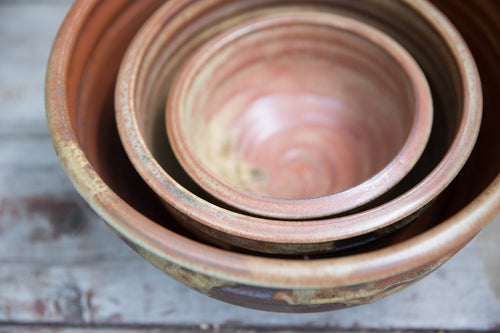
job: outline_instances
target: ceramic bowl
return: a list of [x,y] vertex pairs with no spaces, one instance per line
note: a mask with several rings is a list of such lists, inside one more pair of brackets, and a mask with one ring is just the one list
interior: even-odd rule
[[392,39],[367,24],[335,14],[315,11],[288,12],[284,11],[247,21],[209,40],[191,56],[175,79],[169,94],[166,121],[171,146],[182,167],[209,194],[229,205],[256,215],[285,219],[307,219],[334,215],[359,207],[384,193],[401,181],[416,163],[423,152],[430,134],[433,119],[431,94],[424,75],[412,57]]
[[[337,1],[297,2],[257,0],[250,2],[183,2],[181,6],[176,1],[166,3],[141,28],[124,57],[118,78],[115,103],[118,129],[125,149],[136,170],[156,193],[160,194],[170,212],[195,233],[220,246],[234,246],[254,251],[281,254],[302,254],[333,251],[358,245],[385,235],[413,220],[451,181],[461,168],[473,146],[478,132],[481,116],[481,91],[477,70],[464,42],[443,17],[426,3],[391,5],[368,1],[340,5]],[[340,12],[344,15],[358,19],[374,26],[390,35],[411,52],[426,75],[433,95],[434,107],[434,129],[421,159],[409,175],[395,188],[357,212],[343,216],[323,219],[288,221],[260,218],[228,209],[207,200],[203,193],[183,171],[166,142],[165,119],[165,107],[170,86],[187,58],[210,38],[248,19],[285,11],[289,12],[311,10],[322,12]],[[421,9],[430,8],[428,13]]]
[[[500,11],[497,1],[469,1],[441,0],[437,2],[459,25],[473,51],[483,78],[484,100],[484,120],[478,142],[466,165],[450,186],[416,222],[384,239],[359,249],[359,254],[337,254],[311,260],[266,258],[260,255],[245,255],[216,248],[191,239],[177,228],[174,219],[166,215],[162,204],[134,170],[121,147],[114,121],[114,86],[119,65],[129,41],[148,15],[165,1],[157,0],[108,2],[78,0],[67,16],[54,43],[47,70],[46,91],[47,121],[58,157],[78,191],[114,232],[142,256],[161,270],[187,285],[212,297],[244,306],[274,311],[303,312],[317,312],[370,303],[405,288],[439,267],[470,241],[500,209],[500,138],[497,134],[500,129],[500,114],[497,110],[497,88],[500,84],[500,68],[496,65],[500,54],[500,24],[484,25],[486,21],[497,22]],[[416,1],[385,2],[387,11],[393,14],[416,8]],[[447,53],[438,47],[443,41],[439,39],[426,48],[440,55]],[[420,3],[418,12],[435,14],[435,6]],[[430,25],[410,15],[408,22],[416,22],[423,28]],[[439,13],[432,22],[448,21]],[[454,38],[459,38],[447,22],[444,28],[451,29]]]

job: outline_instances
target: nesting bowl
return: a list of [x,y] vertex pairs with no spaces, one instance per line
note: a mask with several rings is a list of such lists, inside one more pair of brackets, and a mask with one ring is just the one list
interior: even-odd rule
[[[220,249],[200,242],[177,227],[175,219],[166,214],[162,205],[135,172],[121,147],[113,117],[113,91],[119,64],[130,39],[148,16],[162,4],[163,0],[108,2],[94,1],[77,1],[65,20],[55,41],[48,67],[46,86],[46,102],[47,118],[56,151],[65,169],[78,191],[114,232],[132,248],[162,271],[202,293],[234,304],[271,311],[304,312],[318,312],[369,303],[398,291],[419,280],[444,263],[474,237],[500,209],[500,142],[498,135],[500,115],[497,111],[497,88],[500,83],[500,73],[496,65],[499,54],[498,24],[487,26],[482,23],[500,16],[499,3],[491,1],[475,2],[435,1],[457,21],[471,44],[484,80],[485,97],[484,122],[478,142],[465,167],[446,191],[435,200],[426,212],[406,228],[358,249],[359,254],[347,253],[310,258],[311,260],[267,258],[257,254],[246,255]],[[429,25],[409,14],[408,10],[435,15],[435,7],[425,2],[401,1],[385,3],[385,15],[400,13],[411,22],[419,22],[412,34],[428,31]],[[438,54],[440,58],[447,53],[443,40],[430,38],[418,54]],[[434,23],[439,22],[457,38],[457,34],[441,14],[437,14]],[[438,106],[463,103],[453,103],[439,95],[435,100]],[[430,81],[434,93],[442,88],[435,79]],[[394,27],[401,39],[405,32]],[[460,45],[459,39],[450,41],[451,45]],[[368,0],[350,3],[369,4]],[[447,76],[441,76],[443,82],[447,82]]]
[[[414,220],[422,211],[449,183],[459,171],[471,150],[478,132],[481,116],[481,90],[475,65],[464,43],[452,28],[446,28],[448,21],[426,3],[391,5],[368,1],[346,4],[335,1],[319,1],[307,2],[258,0],[253,2],[206,2],[166,3],[144,24],[130,45],[124,57],[117,81],[115,104],[118,130],[124,147],[134,167],[155,193],[159,194],[171,213],[192,232],[210,242],[226,248],[236,247],[259,252],[279,254],[306,254],[333,251],[355,246],[382,237]],[[368,205],[346,215],[320,219],[291,221],[257,217],[224,207],[206,195],[185,173],[167,144],[165,125],[165,108],[170,88],[183,64],[199,47],[218,34],[249,19],[280,12],[299,13],[308,10],[319,12],[341,13],[371,25],[391,36],[411,53],[425,73],[432,92],[434,107],[434,129],[421,159],[408,175],[394,188]],[[420,10],[427,5],[431,9],[426,13]],[[414,35],[423,36],[415,40]]]
[[412,57],[391,38],[366,24],[337,14],[314,11],[287,12],[285,7],[280,13],[261,15],[216,35],[191,55],[174,81],[167,100],[166,121],[171,146],[182,167],[196,182],[214,198],[245,212],[277,219],[307,219],[333,215],[354,209],[380,196],[402,180],[420,158],[429,137],[433,120],[431,94],[424,75]]

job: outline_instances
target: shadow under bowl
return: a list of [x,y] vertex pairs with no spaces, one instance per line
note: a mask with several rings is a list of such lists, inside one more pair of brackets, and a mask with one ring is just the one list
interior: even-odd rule
[[257,215],[281,219],[308,219],[334,215],[359,207],[386,192],[405,177],[423,153],[430,134],[433,119],[431,94],[424,75],[412,57],[395,41],[372,27],[356,20],[331,13],[313,11],[289,12],[283,11],[249,20],[212,38],[190,56],[172,85],[167,103],[166,120],[170,144],[183,169],[213,197],[242,211]]

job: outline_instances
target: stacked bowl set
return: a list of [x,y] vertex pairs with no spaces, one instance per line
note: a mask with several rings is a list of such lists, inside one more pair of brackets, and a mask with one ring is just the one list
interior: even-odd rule
[[394,0],[167,0],[115,1],[77,0],[57,35],[49,61],[46,84],[47,119],[57,154],[76,188],[113,231],[135,251],[170,276],[203,293],[226,302],[263,310],[286,312],[320,312],[369,303],[403,289],[438,268],[471,240],[500,210],[500,141],[497,134],[500,121],[495,92],[500,83],[500,26],[494,19],[500,12],[500,1]]

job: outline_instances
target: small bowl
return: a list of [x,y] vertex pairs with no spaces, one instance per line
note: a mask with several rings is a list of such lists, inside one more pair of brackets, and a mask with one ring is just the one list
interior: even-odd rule
[[[117,72],[125,48],[151,11],[163,4],[165,0],[121,1],[77,0],[66,18],[54,43],[47,72],[46,91],[47,120],[56,151],[68,175],[78,191],[110,228],[127,244],[159,269],[192,288],[210,296],[234,304],[271,311],[300,312],[319,312],[366,304],[395,293],[420,280],[443,264],[471,240],[500,211],[500,141],[497,133],[500,129],[497,92],[500,81],[500,71],[496,63],[500,54],[500,24],[484,25],[484,21],[496,22],[500,9],[496,1],[439,1],[452,14],[468,37],[485,80],[485,118],[479,140],[467,164],[445,193],[438,198],[422,217],[403,230],[406,235],[393,234],[381,241],[374,242],[370,248],[362,247],[359,254],[336,254],[310,260],[292,260],[242,254],[203,244],[176,230],[174,219],[167,215],[162,204],[134,170],[121,147],[113,116],[113,92]],[[436,59],[436,71],[428,72],[431,83],[442,82],[446,86],[446,76],[432,75],[447,66],[437,66],[451,54],[445,50],[459,48],[459,61],[470,65],[471,57],[458,34],[444,16],[429,3],[403,0],[374,2],[368,13],[389,24],[395,24],[400,40],[422,41],[418,59]],[[474,89],[474,82],[469,81],[456,90]],[[445,100],[453,94],[438,95],[434,102]],[[337,6],[363,3],[357,1],[339,2]],[[417,30],[422,39],[408,38],[415,36]],[[440,37],[444,31],[450,36],[446,39]],[[402,17],[407,25],[397,24]],[[155,288],[162,289],[161,282]]]
[[283,11],[247,21],[211,39],[189,58],[171,87],[166,114],[167,129],[173,150],[184,170],[205,190],[215,198],[240,210],[262,216],[283,219],[308,219],[334,215],[357,208],[380,196],[402,180],[417,162],[424,150],[432,128],[432,98],[425,76],[411,55],[390,37],[363,22],[335,14],[315,11],[289,12]]
[[[177,220],[206,241],[228,248],[237,248],[259,252],[288,255],[332,252],[362,244],[384,236],[414,220],[446,187],[460,170],[472,149],[479,130],[482,97],[477,70],[473,61],[467,57],[467,48],[461,40],[454,37],[449,28],[443,28],[448,21],[436,21],[419,11],[417,15],[406,8],[401,15],[391,9],[400,7],[353,2],[340,6],[336,1],[316,7],[309,0],[302,4],[264,0],[225,2],[220,0],[215,2],[189,2],[179,7],[172,7],[168,4],[158,10],[142,27],[130,45],[122,61],[115,93],[115,115],[122,144],[134,167],[154,192],[161,195],[166,207]],[[425,73],[433,94],[434,108],[434,127],[426,150],[412,172],[389,193],[371,203],[369,207],[348,215],[314,220],[283,220],[257,217],[220,206],[193,182],[183,170],[170,148],[165,129],[165,107],[171,85],[183,64],[201,45],[227,29],[253,18],[268,14],[294,11],[298,13],[313,9],[320,13],[338,10],[347,15],[367,22],[390,35],[411,52]],[[381,7],[383,14],[372,16],[373,11],[378,13]],[[422,23],[407,26],[412,21]]]

